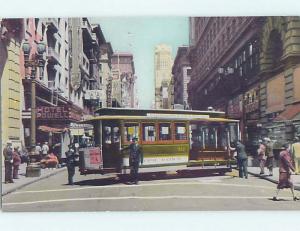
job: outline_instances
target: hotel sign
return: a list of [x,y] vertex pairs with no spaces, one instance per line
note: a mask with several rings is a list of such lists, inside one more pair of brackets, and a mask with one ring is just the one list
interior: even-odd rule
[[81,115],[77,113],[73,112],[71,108],[67,106],[49,106],[51,107],[45,106],[41,106],[43,107],[38,107],[36,111],[36,119],[41,120],[73,120],[78,121],[81,119]]

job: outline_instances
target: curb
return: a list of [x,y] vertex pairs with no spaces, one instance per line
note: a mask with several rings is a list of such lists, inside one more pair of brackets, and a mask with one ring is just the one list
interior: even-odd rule
[[[250,172],[248,170],[248,173],[252,175],[261,179],[263,179],[271,182],[275,184],[278,184],[278,181],[270,178],[266,176],[262,176],[256,173]],[[298,191],[300,191],[300,186],[294,186],[294,189]]]
[[55,175],[61,172],[66,171],[66,167],[65,169],[64,167],[54,172],[37,178],[33,178],[32,180],[20,185],[13,188],[4,192],[3,191],[1,195],[2,197],[13,192],[22,188],[31,184],[39,181],[50,177]]

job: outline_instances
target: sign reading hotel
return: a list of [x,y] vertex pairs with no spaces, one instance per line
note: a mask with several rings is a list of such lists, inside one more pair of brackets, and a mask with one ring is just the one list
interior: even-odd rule
[[45,106],[41,107],[38,107],[37,109],[36,118],[39,119],[50,120],[54,120],[69,119],[69,111],[67,107],[62,106],[50,107]]

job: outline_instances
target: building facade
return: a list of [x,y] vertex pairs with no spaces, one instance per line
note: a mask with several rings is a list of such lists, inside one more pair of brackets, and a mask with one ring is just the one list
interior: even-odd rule
[[160,44],[155,47],[154,63],[155,81],[155,108],[158,109],[165,108],[169,108],[169,104],[170,106],[172,104],[168,102],[168,91],[170,83],[172,76],[172,67],[173,63],[171,51],[171,47],[165,44]]
[[101,88],[100,103],[99,107],[112,107],[111,88],[112,70],[111,59],[113,52],[113,51],[112,47],[110,43],[105,43],[100,46],[100,70]]
[[131,53],[127,53],[115,52],[112,57],[112,94],[111,92],[112,98],[112,107],[134,108],[135,104],[135,82],[136,80],[133,56]]
[[[205,17],[201,18],[190,18],[190,40],[191,44],[189,53],[189,57],[192,69],[191,74],[191,79],[188,87],[189,95],[189,103],[192,109],[198,109],[205,110],[209,107],[226,112],[228,117],[241,120],[241,133],[243,140],[247,143],[258,140],[259,133],[257,124],[259,124],[259,108],[254,104],[248,112],[247,119],[244,110],[244,97],[248,94],[245,92],[253,92],[257,95],[255,91],[259,82],[259,68],[260,44],[259,40],[265,18],[257,17]],[[258,100],[257,97],[249,100],[248,104]],[[251,131],[246,130],[248,126],[254,127]]]
[[1,105],[1,118],[0,122],[1,142],[1,153],[8,140],[10,140],[21,148],[23,135],[21,131],[22,125],[21,115],[22,105],[22,98],[21,94],[22,88],[22,82],[20,78],[20,53],[23,36],[23,31],[24,23],[22,19],[0,19],[0,67]]
[[262,133],[267,135],[276,140],[292,141],[295,135],[300,135],[300,29],[300,17],[268,17],[265,22],[261,39],[260,70],[259,76],[261,80],[260,85],[260,111],[261,115]]
[[174,80],[174,104],[175,108],[179,108],[188,109],[190,108],[188,102],[188,96],[187,87],[190,80],[190,75],[191,69],[188,57],[187,56],[188,52],[188,48],[187,46],[183,46],[178,48],[177,54],[175,58],[174,64],[172,70],[172,72]]
[[[299,17],[216,17],[204,18],[190,18],[190,49],[188,54],[192,67],[190,83],[188,87],[190,104],[193,109],[207,109],[210,105],[216,110],[225,111],[229,117],[241,120],[241,136],[248,147],[255,147],[259,138],[268,136],[276,140],[284,141],[291,140],[298,127],[299,107],[297,102],[298,82],[298,75],[299,55],[298,32]],[[285,127],[287,119],[294,126]]]

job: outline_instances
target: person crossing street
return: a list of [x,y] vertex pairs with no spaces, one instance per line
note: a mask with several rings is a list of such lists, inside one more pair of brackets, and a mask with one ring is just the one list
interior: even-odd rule
[[295,170],[294,166],[293,166],[291,157],[289,152],[290,150],[289,144],[285,144],[283,145],[282,146],[282,151],[280,152],[279,159],[279,179],[277,187],[276,194],[273,198],[274,201],[278,201],[278,195],[280,190],[286,188],[290,188],[293,198],[294,202],[295,201],[300,199],[295,195],[294,189],[294,185],[291,179],[291,175]]

